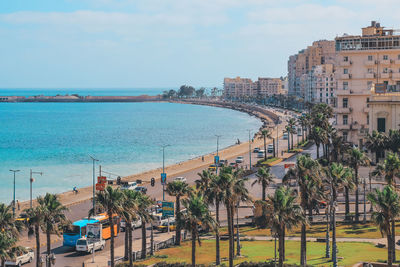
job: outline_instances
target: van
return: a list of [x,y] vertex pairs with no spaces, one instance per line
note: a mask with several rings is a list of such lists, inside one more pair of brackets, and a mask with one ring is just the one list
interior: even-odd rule
[[273,153],[274,152],[274,148],[273,144],[269,144],[267,150],[268,153]]
[[288,139],[288,134],[286,131],[283,135],[283,139],[286,140]]
[[137,183],[135,182],[126,182],[122,184],[121,189],[124,190],[135,190],[137,186]]
[[153,213],[152,215],[153,223],[152,221],[153,227],[154,228],[156,228],[161,225],[165,222],[168,222],[168,219],[162,216],[162,213]]
[[257,155],[258,158],[263,158],[265,155],[264,150],[260,150]]

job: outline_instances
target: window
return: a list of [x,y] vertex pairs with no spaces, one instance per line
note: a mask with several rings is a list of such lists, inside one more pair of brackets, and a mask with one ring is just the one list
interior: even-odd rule
[[348,62],[349,60],[348,61],[348,56],[344,56],[343,59],[344,62]]
[[346,67],[344,70],[343,68],[343,73],[346,74],[348,74],[348,69]]
[[343,82],[343,90],[348,90],[348,82]]
[[343,139],[346,143],[348,139],[348,132],[343,132]]
[[343,104],[343,108],[348,108],[348,98],[343,98],[342,103]]
[[383,73],[388,73],[388,68],[383,68]]
[[373,73],[373,69],[372,68],[368,68],[367,72],[368,70],[368,73]]
[[372,85],[372,81],[368,81],[367,84],[367,88],[370,89],[371,89]]
[[378,132],[385,132],[385,128],[386,120],[385,118],[378,118],[377,121],[377,126],[378,126],[377,128]]
[[388,60],[388,55],[383,55],[383,60]]
[[343,115],[343,125],[348,125],[348,115]]
[[372,61],[373,60],[373,56],[372,55],[368,55],[368,61]]

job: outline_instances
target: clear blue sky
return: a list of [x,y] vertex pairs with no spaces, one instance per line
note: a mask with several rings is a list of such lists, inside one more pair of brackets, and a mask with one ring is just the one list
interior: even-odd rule
[[55,88],[60,87],[69,88],[176,87],[182,84],[190,84],[196,86],[222,86],[223,77],[242,76],[253,78],[262,77],[277,77],[286,75],[288,56],[309,45],[313,40],[333,38],[344,33],[360,34],[360,28],[375,20],[388,27],[400,28],[400,6],[397,0],[319,0],[167,0],[0,0],[0,88]]

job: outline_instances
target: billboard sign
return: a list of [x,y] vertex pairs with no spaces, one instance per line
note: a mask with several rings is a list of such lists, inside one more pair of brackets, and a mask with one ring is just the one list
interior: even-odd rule
[[167,177],[166,173],[161,173],[161,183],[164,184],[166,183],[166,179]]
[[98,241],[102,239],[102,229],[101,224],[97,223],[92,223],[94,224],[87,224],[86,228],[87,230],[87,238],[89,242],[94,242]]
[[104,191],[105,189],[105,184],[103,183],[97,183],[96,186],[95,185],[97,191]]
[[174,202],[169,202],[163,201],[162,204],[162,213],[164,217],[173,217],[174,215]]
[[98,182],[99,184],[104,183],[104,185],[107,181],[106,177],[104,176],[98,176],[97,179],[98,177]]
[[376,83],[375,86],[375,93],[380,94],[386,93],[386,88],[388,86],[384,83]]
[[214,163],[217,164],[219,163],[219,156],[214,156]]

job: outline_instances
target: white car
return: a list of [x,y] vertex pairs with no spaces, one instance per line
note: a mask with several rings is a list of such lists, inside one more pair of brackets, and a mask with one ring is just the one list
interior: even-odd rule
[[258,158],[263,158],[265,155],[265,151],[264,150],[260,150],[257,155]]
[[184,182],[185,183],[187,181],[185,177],[176,177],[172,180],[175,181]]
[[76,251],[80,252],[93,253],[93,248],[96,252],[96,250],[103,250],[105,247],[106,242],[104,241],[106,240],[102,239],[96,242],[87,242],[89,241],[85,238],[82,238],[78,240],[76,244]]
[[[137,220],[132,222],[132,228],[134,229],[138,228],[142,226],[142,222],[140,218]],[[125,220],[121,220],[120,225],[121,230],[123,233],[126,229],[126,222]]]
[[274,149],[274,148],[273,144],[269,144],[267,149],[268,153],[273,153]]
[[11,259],[6,261],[5,264],[7,266],[20,266],[24,264],[32,262],[34,259],[34,253],[32,249],[30,248],[26,248],[27,252],[20,255],[17,255],[15,259]]
[[288,133],[284,133],[283,135],[283,139],[286,140],[288,139]]
[[136,182],[128,182],[124,184],[121,187],[122,190],[135,190],[137,187],[138,186]]
[[243,156],[238,156],[235,161],[237,163],[243,163],[244,160]]

